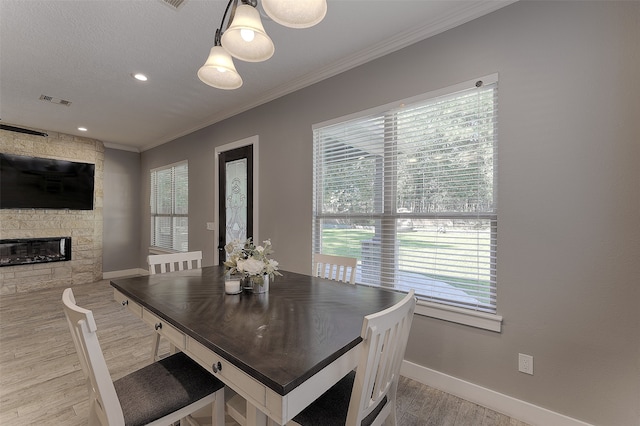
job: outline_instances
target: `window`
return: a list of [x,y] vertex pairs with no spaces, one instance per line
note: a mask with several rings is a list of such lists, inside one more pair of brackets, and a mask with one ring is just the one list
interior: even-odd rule
[[160,168],[151,170],[151,195],[150,199],[151,215],[151,246],[167,251],[177,251],[184,252],[188,251],[188,162],[184,161]]
[[496,173],[497,138],[497,74],[432,93],[314,126],[314,189],[313,236],[314,252],[358,257],[357,282],[407,291],[413,288],[421,301],[449,306],[451,311],[471,310],[485,316],[496,314],[496,256],[497,234]]

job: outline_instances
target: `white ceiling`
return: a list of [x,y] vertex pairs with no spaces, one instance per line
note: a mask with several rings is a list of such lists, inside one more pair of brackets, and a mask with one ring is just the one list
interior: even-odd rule
[[[227,0],[186,0],[177,10],[160,0],[0,0],[0,124],[4,124],[84,136],[100,140],[110,147],[140,151],[159,145],[286,94],[476,18],[511,3],[516,0],[444,0],[328,0],[328,14],[320,24],[308,29],[290,29],[263,18],[264,27],[276,46],[274,57],[262,63],[234,62],[244,81],[242,88],[232,91],[215,89],[201,82],[195,74],[207,57],[226,5]],[[38,100],[41,95],[71,101],[68,106]],[[138,71],[147,74],[150,80],[141,84],[130,76]],[[80,125],[89,129],[84,133],[77,130]]]

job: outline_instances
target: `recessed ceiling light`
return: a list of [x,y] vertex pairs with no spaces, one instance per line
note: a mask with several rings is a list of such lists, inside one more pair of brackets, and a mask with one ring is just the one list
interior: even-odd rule
[[133,78],[137,79],[138,80],[143,82],[148,80],[147,76],[141,73],[134,73],[136,74],[132,74]]
[[78,127],[78,130],[84,132],[86,132],[88,129],[84,127]]

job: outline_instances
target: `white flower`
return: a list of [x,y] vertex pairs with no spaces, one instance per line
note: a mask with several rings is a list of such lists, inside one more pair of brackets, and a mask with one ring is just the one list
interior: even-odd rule
[[239,260],[237,263],[237,267],[240,272],[244,272],[250,275],[258,275],[264,273],[265,263],[262,261],[251,257],[244,260]]
[[232,273],[240,273],[246,276],[258,276],[264,274],[268,274],[272,279],[277,275],[282,275],[278,272],[279,266],[277,261],[268,258],[273,252],[270,239],[263,241],[264,246],[255,246],[250,238],[245,241],[235,240],[228,243],[225,247],[227,254],[227,259],[224,263],[226,269]]

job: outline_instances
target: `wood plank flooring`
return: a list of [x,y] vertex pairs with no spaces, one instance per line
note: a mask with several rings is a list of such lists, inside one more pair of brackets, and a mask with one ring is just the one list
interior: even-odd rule
[[[86,387],[64,315],[61,302],[62,289],[50,289],[26,294],[0,295],[0,425],[52,425],[73,426],[86,424],[88,408]],[[113,299],[112,289],[107,280],[90,284],[75,286],[74,291],[78,305],[93,310],[98,327],[98,334],[108,367],[114,380],[149,363],[152,332],[145,324],[131,313],[121,308]],[[528,426],[524,423],[407,378],[402,377],[398,391],[398,411],[399,426]],[[235,425],[232,419],[227,418],[227,425]],[[163,351],[168,351],[168,344],[164,343]]]

